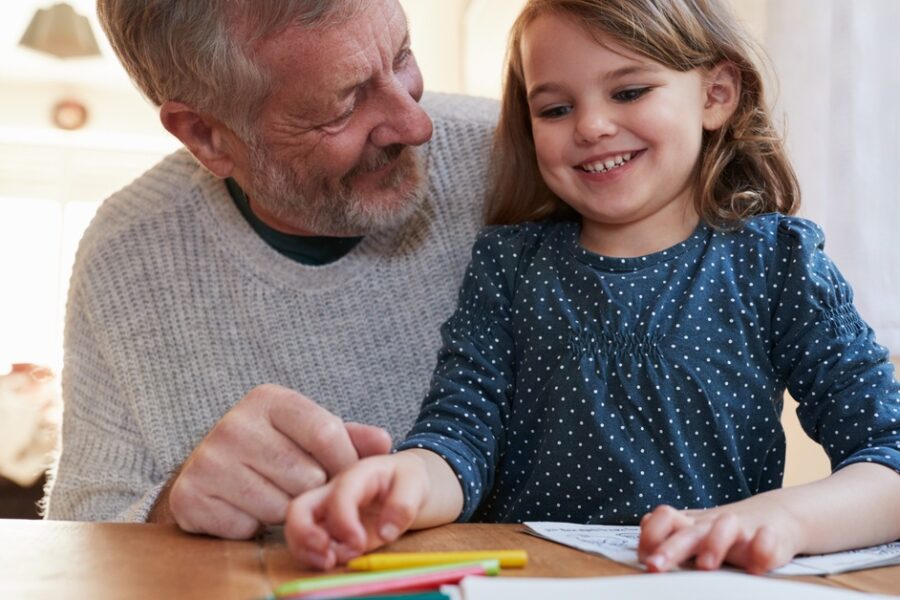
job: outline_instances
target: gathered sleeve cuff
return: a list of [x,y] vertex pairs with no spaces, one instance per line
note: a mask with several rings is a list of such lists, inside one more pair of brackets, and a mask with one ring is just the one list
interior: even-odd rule
[[887,349],[877,343],[874,332],[861,317],[853,303],[853,289],[824,251],[824,234],[819,227],[804,219],[786,218],[779,224],[774,274],[781,278],[780,293],[774,302],[772,324],[773,340],[772,355],[773,365],[798,403],[798,418],[807,434],[822,445],[830,459],[833,471],[857,462],[877,462],[900,472],[900,390]]

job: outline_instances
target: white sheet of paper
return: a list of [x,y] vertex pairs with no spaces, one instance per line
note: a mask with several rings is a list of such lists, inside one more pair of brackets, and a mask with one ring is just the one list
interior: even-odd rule
[[875,595],[811,584],[718,571],[714,572],[685,572],[661,574],[590,578],[467,577],[459,584],[464,600],[495,600],[502,598],[521,600],[545,600],[550,597],[568,600],[589,600],[623,598],[631,600],[750,600],[859,600],[888,599],[892,597]]
[[525,522],[526,532],[586,552],[598,554],[615,561],[637,568],[645,568],[638,562],[637,553],[639,534],[639,526],[585,525],[557,522]]
[[[637,559],[637,547],[639,535],[639,526],[586,525],[554,522],[525,522],[526,529],[529,533],[584,551],[599,554],[613,560],[633,567],[642,568]],[[786,565],[769,573],[771,575],[823,575],[900,564],[900,541],[889,544],[845,552],[822,555],[798,557]]]

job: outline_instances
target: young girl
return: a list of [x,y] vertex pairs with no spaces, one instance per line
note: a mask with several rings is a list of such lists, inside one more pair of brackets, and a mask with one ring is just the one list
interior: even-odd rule
[[[530,0],[514,27],[499,131],[495,223],[476,243],[456,312],[443,327],[444,345],[418,421],[396,454],[365,459],[329,483],[293,501],[285,530],[291,550],[301,561],[323,569],[393,540],[403,531],[460,520],[502,521],[543,520],[641,525],[640,558],[651,570],[664,571],[692,558],[699,568],[716,569],[725,561],[759,573],[784,564],[798,553],[821,553],[891,541],[900,536],[900,390],[886,353],[854,309],[850,287],[823,252],[823,234],[815,224],[791,216],[799,201],[795,178],[764,105],[761,79],[732,18],[718,0]],[[785,388],[799,401],[798,415],[807,433],[825,447],[835,472],[810,485],[781,489],[786,441],[779,420]]]

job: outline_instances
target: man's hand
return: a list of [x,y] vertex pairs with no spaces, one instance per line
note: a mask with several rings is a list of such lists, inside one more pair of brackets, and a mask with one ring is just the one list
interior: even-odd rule
[[252,390],[216,424],[188,458],[172,482],[162,493],[150,515],[150,522],[175,522],[185,531],[236,539],[250,538],[264,525],[284,523],[289,500],[320,485],[362,457],[390,452],[391,440],[389,434],[380,428],[354,423],[346,423],[298,392],[274,385],[262,385]]

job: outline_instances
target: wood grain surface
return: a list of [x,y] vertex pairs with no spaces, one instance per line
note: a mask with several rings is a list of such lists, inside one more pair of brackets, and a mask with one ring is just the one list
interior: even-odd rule
[[[174,526],[138,524],[86,523],[0,519],[0,599],[111,599],[230,599],[251,600],[264,598],[280,584],[295,578],[321,574],[302,570],[293,562],[278,528],[252,541],[229,541],[183,533]],[[629,575],[651,577],[635,569],[526,534],[520,525],[455,524],[408,534],[384,549],[390,551],[438,551],[480,549],[527,549],[530,563],[524,569],[505,569],[501,576],[562,577]],[[900,596],[900,566],[822,577],[791,578],[807,582]]]

